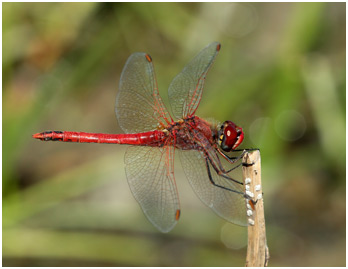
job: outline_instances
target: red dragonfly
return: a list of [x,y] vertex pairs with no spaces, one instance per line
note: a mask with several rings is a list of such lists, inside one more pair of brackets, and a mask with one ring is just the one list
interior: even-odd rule
[[[127,149],[125,156],[125,168],[128,181],[131,190],[146,216],[152,224],[162,232],[168,232],[175,226],[180,216],[180,206],[177,188],[174,175],[174,153],[178,149],[184,171],[193,189],[202,202],[211,208],[221,217],[230,222],[243,226],[247,225],[245,203],[246,195],[242,183],[232,178],[229,174],[236,166],[236,161],[241,159],[244,152],[236,157],[231,157],[226,153],[233,152],[242,143],[244,136],[243,130],[231,121],[226,121],[222,124],[207,121],[195,115],[201,99],[206,75],[221,47],[220,43],[214,42],[205,47],[173,80],[168,89],[169,98],[173,117],[167,111],[159,94],[152,61],[150,55],[143,53],[134,53],[128,59],[122,72],[116,102],[115,110],[119,124],[126,134],[111,134],[57,131],[50,131],[34,134],[33,137],[45,141],[55,141],[89,143],[109,143],[134,145]],[[224,159],[235,166],[228,170],[224,166],[219,158]]]

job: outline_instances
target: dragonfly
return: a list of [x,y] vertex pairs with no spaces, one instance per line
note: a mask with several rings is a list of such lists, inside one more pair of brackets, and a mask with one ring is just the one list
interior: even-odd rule
[[[181,163],[186,176],[195,193],[205,205],[209,207],[219,216],[232,223],[247,227],[246,206],[245,199],[250,198],[245,192],[243,183],[230,176],[231,171],[243,164],[236,164],[246,151],[237,149],[244,139],[244,130],[233,122],[228,120],[222,123],[214,121],[208,121],[195,115],[201,100],[206,76],[221,48],[221,43],[213,42],[198,53],[172,81],[168,89],[169,101],[171,107],[172,115],[167,110],[159,94],[152,58],[146,53],[133,53],[128,59],[121,74],[116,101],[115,110],[118,122],[125,134],[111,134],[61,131],[47,131],[34,134],[32,137],[44,141],[54,141],[88,143],[129,144],[125,156],[125,166],[126,176],[132,193],[150,222],[162,232],[168,232],[173,229],[180,217],[181,212],[177,186],[174,174],[174,160],[175,152],[179,152]],[[243,153],[231,157],[229,153],[238,151]],[[224,165],[222,160],[228,164],[229,168]]]

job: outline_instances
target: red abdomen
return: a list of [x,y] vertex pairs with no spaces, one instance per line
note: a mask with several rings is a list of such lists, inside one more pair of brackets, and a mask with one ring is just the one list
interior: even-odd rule
[[50,131],[34,134],[33,138],[39,139],[43,141],[57,141],[68,142],[91,143],[103,143],[124,144],[133,145],[156,146],[163,146],[165,135],[163,132],[156,130],[154,131],[146,132],[142,133],[130,134],[112,134],[92,133],[78,132],[54,131]]

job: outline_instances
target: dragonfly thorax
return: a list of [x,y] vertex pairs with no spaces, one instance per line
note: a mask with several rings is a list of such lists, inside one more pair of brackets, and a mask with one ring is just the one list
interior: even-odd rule
[[192,149],[199,150],[201,146],[197,141],[201,141],[203,140],[207,143],[214,144],[214,140],[213,137],[215,136],[211,127],[211,124],[204,120],[196,116],[192,116],[194,117],[189,117],[178,121],[171,125],[167,127],[168,132],[170,133],[169,137],[173,140],[172,144],[177,148],[185,150],[190,150]]

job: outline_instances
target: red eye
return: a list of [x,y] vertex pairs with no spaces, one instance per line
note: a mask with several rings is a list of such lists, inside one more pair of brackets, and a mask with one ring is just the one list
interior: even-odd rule
[[230,151],[236,149],[242,142],[244,138],[244,134],[241,127],[236,126],[233,122],[229,121],[225,121],[222,127],[222,128],[219,133],[220,144],[221,148],[225,151]]

